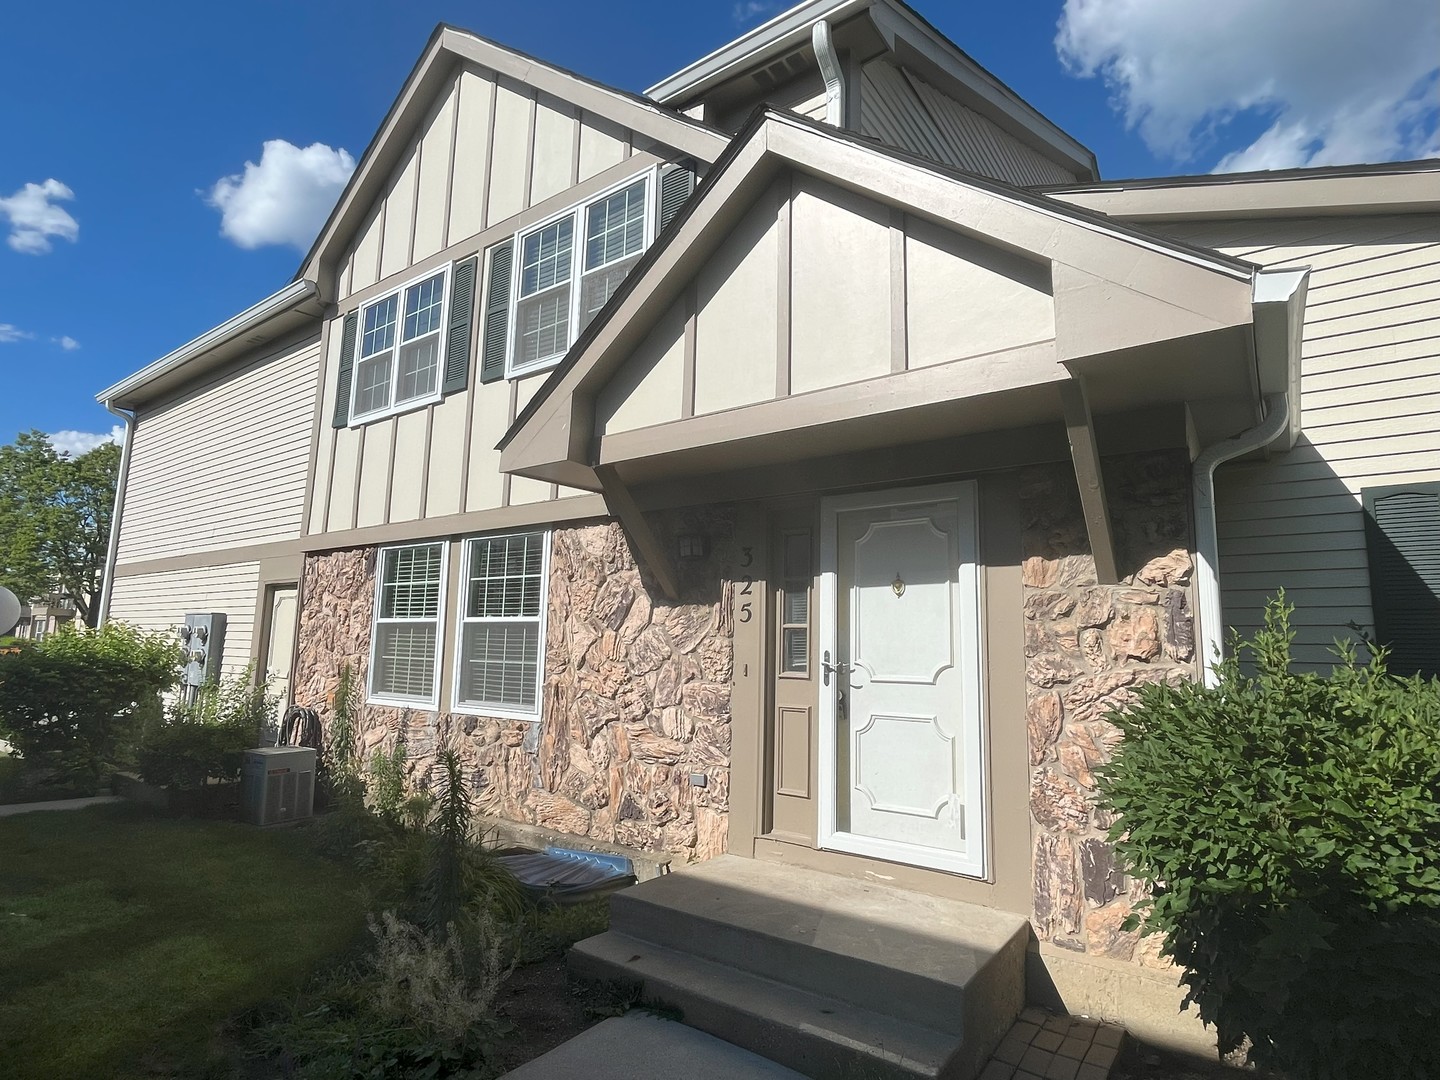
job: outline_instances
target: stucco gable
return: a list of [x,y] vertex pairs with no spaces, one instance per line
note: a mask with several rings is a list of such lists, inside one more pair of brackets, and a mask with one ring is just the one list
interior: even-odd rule
[[[1243,262],[1149,236],[1003,184],[955,172],[788,115],[759,114],[707,179],[688,212],[657,245],[501,442],[503,469],[524,470],[568,461],[579,468],[545,470],[571,484],[584,482],[594,439],[609,425],[634,423],[633,402],[675,382],[676,355],[681,355],[681,418],[706,412],[700,325],[706,303],[730,291],[735,300],[721,306],[734,344],[721,352],[740,366],[713,395],[719,409],[780,398],[840,383],[859,383],[972,354],[995,356],[1051,341],[1053,379],[1069,377],[1061,364],[1157,341],[1250,324],[1252,267]],[[945,265],[956,290],[979,289],[973,322],[943,309],[944,290],[928,295],[912,341],[906,293],[929,284],[906,269],[908,256]],[[789,357],[767,381],[764,369],[771,308],[783,305]],[[1095,281],[1108,283],[1112,318],[1094,319],[1072,308],[1095,304]],[[679,304],[692,328],[678,348],[672,334],[681,321]],[[997,307],[1014,315],[999,326],[984,315]],[[787,243],[768,239],[786,215]],[[751,282],[772,267],[766,287]]]
[[[353,176],[295,277],[317,281],[322,298],[335,300],[341,260],[378,227],[379,206],[391,190],[410,190],[411,213],[424,177],[407,175],[407,170],[423,168],[423,147],[427,138],[439,143],[438,131],[458,124],[455,115],[464,109],[464,72],[493,81],[514,96],[532,99],[538,123],[548,122],[551,113],[569,123],[572,118],[589,117],[594,131],[623,130],[653,149],[710,163],[724,151],[728,137],[704,124],[639,97],[582,77],[460,29],[442,24],[436,30],[361,159]],[[446,229],[442,240],[454,241],[453,231]],[[591,154],[591,147],[582,145],[580,155]],[[486,108],[501,109],[497,100]]]

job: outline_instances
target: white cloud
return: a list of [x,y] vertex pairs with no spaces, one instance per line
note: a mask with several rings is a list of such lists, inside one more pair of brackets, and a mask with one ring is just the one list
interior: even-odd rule
[[31,339],[35,337],[34,333],[22,330],[13,324],[5,323],[0,323],[0,344],[12,343]]
[[1213,148],[1226,126],[1244,113],[1268,126],[1247,145],[1222,156],[1216,171],[1266,169],[1393,160],[1432,154],[1440,141],[1440,7],[1432,0],[1263,0],[1066,0],[1056,36],[1056,49],[1070,73],[1084,77],[1102,75],[1115,95],[1115,105],[1154,152],[1182,162],[1195,160]]
[[59,337],[50,339],[53,343],[59,345],[64,351],[74,351],[81,348],[80,343],[75,339],[67,335],[63,335]]
[[312,242],[354,170],[356,162],[347,151],[316,143],[302,149],[282,139],[265,141],[259,165],[247,160],[243,173],[221,178],[206,195],[207,202],[222,213],[221,234],[247,250],[269,245],[287,244],[304,251]]
[[64,430],[48,435],[48,439],[57,453],[68,456],[78,456],[107,443],[123,444],[125,431],[123,425],[115,425],[109,433],[93,433],[74,430]]
[[754,22],[761,16],[768,16],[778,8],[779,4],[775,2],[761,2],[761,0],[740,0],[733,5],[732,12],[733,21],[738,25],[748,24]]
[[54,203],[58,200],[74,200],[73,190],[52,177],[41,184],[27,183],[10,197],[0,197],[0,218],[8,219],[10,227],[9,246],[17,252],[39,255],[52,251],[51,237],[57,237],[74,243],[78,238],[79,226],[75,219],[63,208]]

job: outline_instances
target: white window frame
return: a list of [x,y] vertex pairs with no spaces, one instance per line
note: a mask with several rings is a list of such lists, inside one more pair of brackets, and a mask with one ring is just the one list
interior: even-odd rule
[[[543,691],[546,669],[546,646],[548,622],[552,532],[549,528],[509,529],[504,532],[480,534],[464,538],[462,545],[461,593],[457,602],[450,702],[450,712],[503,719],[539,722],[543,714]],[[464,663],[464,631],[467,623],[530,622],[533,617],[470,617],[466,615],[470,577],[470,564],[475,542],[537,533],[541,536],[542,554],[541,573],[541,598],[538,622],[538,650],[534,709],[530,711],[504,707],[462,703],[460,690]]]
[[[445,364],[452,299],[451,291],[454,263],[452,262],[418,275],[364,302],[355,310],[357,318],[354,352],[350,358],[351,376],[349,411],[349,426],[357,426],[424,407],[441,400],[444,393]],[[440,324],[437,342],[437,369],[435,390],[430,394],[396,403],[395,396],[399,375],[400,352],[403,344],[404,294],[408,289],[434,277],[438,273],[442,276]],[[391,403],[384,408],[364,413],[356,413],[357,384],[364,338],[364,315],[366,310],[393,297],[397,300],[396,329],[390,368]]]
[[[512,238],[513,256],[506,342],[506,379],[513,379],[548,370],[558,364],[578,337],[584,260],[586,212],[593,205],[640,181],[645,182],[644,236],[639,254],[643,255],[651,247],[657,233],[659,166],[655,165],[631,176],[548,217],[517,231]],[[517,363],[516,333],[523,275],[523,243],[525,238],[567,217],[573,217],[568,333],[565,347],[554,354],[522,365]]]
[[[365,701],[369,704],[408,708],[420,707],[438,711],[443,664],[450,544],[448,540],[440,539],[389,545],[376,549],[375,589],[370,628],[369,660],[365,682]],[[377,693],[374,688],[376,665],[376,652],[379,636],[380,616],[384,584],[384,560],[388,552],[409,548],[438,546],[441,550],[440,580],[435,619],[403,618],[385,619],[386,623],[400,623],[435,624],[435,669],[430,698],[424,698]]]

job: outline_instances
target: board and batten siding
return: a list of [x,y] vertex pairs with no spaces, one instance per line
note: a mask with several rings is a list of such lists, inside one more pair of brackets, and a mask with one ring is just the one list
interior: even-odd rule
[[860,132],[885,143],[960,169],[1021,186],[1073,183],[1077,175],[1014,137],[986,118],[943,93],[917,75],[882,59],[870,62],[862,70],[860,93]]
[[809,175],[784,176],[764,194],[703,265],[693,281],[596,398],[596,430],[601,434],[616,434],[816,390],[874,379],[911,369],[951,363],[1055,338],[1050,268],[893,209]]
[[157,406],[140,408],[132,451],[117,553],[118,564],[294,538],[300,534],[319,366],[319,339],[313,337],[277,353],[269,353],[233,366]]
[[186,613],[224,612],[227,617],[221,668],[225,674],[238,674],[250,663],[259,579],[259,563],[243,563],[184,569],[117,577],[114,582],[109,616],[112,620],[136,626],[147,631],[166,633],[183,624]]
[[[477,297],[485,297],[489,272],[484,248],[678,154],[646,137],[469,63],[431,111],[352,244],[339,275],[339,315],[436,265],[482,251]],[[317,534],[482,511],[585,493],[500,473],[497,443],[548,373],[481,384],[472,340],[472,368],[467,388],[428,406],[358,426],[336,429],[330,425],[342,334],[331,332],[325,362],[325,419],[320,430],[308,533]],[[471,335],[480,334],[484,320],[476,315]]]
[[1307,665],[1327,665],[1333,639],[1350,636],[1348,622],[1374,628],[1361,493],[1367,487],[1440,480],[1440,215],[1399,215],[1372,217],[1186,224],[1167,227],[1169,233],[1269,267],[1312,267],[1302,341],[1302,435],[1294,450],[1265,461],[1224,465],[1217,475],[1217,509],[1223,608],[1226,622],[1247,635],[1260,626],[1265,599],[1282,586],[1294,607],[1295,657]]

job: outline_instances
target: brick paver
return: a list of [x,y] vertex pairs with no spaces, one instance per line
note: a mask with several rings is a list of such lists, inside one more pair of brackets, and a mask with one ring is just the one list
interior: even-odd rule
[[1025,1009],[1001,1042],[994,1055],[981,1072],[979,1080],[1107,1080],[1124,1044],[1125,1033],[1122,1028],[1082,1018],[1053,1015],[1034,1006]]

